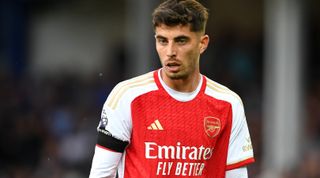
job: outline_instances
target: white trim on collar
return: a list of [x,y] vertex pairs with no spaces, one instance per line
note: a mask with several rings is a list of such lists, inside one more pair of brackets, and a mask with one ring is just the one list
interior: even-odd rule
[[180,92],[173,89],[166,85],[161,76],[161,70],[162,70],[161,68],[158,72],[158,77],[161,84],[168,94],[175,99],[179,101],[184,102],[190,101],[195,98],[201,89],[202,83],[203,83],[203,79],[201,75],[200,80],[200,81],[197,87],[194,91],[190,92]]

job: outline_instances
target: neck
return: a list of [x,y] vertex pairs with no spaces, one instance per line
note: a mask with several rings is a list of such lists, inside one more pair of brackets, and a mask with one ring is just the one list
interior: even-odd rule
[[164,71],[162,71],[160,72],[161,76],[160,76],[167,86],[174,90],[181,92],[191,92],[195,91],[200,81],[200,78],[201,76],[199,72],[195,72],[191,75],[188,76],[188,77],[180,79],[172,79],[165,75]]

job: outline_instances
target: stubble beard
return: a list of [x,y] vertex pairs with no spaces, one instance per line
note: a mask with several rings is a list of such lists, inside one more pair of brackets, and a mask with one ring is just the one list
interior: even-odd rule
[[174,80],[184,80],[188,78],[194,71],[192,69],[188,69],[184,67],[184,68],[177,72],[170,72],[166,71],[165,74],[169,79]]
[[180,72],[182,71],[175,73],[168,73],[166,74],[168,78],[169,77],[171,80],[175,80],[186,79],[188,75],[187,74],[186,72]]

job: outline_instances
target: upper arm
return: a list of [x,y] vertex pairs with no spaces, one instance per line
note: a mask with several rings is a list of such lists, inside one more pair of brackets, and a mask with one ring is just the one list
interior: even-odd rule
[[111,150],[118,152],[123,152],[125,148],[129,143],[131,132],[130,124],[128,124],[129,116],[124,116],[127,114],[126,113],[116,110],[112,110],[105,104],[101,115],[101,119],[97,128],[98,133],[98,137],[97,144]]
[[97,128],[98,136],[97,143],[95,148],[95,152],[93,157],[91,170],[90,173],[90,178],[102,177],[113,178],[115,177],[122,155],[127,145],[129,144],[131,132],[131,123],[130,108],[125,101],[120,99],[117,107],[113,107],[110,104],[110,97],[114,97],[112,93],[107,97],[108,98],[103,107],[100,121]]
[[132,125],[131,121],[130,102],[126,98],[126,93],[122,94],[119,98],[117,90],[119,90],[117,86],[116,86],[108,97],[108,98],[103,107],[99,124],[97,128],[98,134],[98,139],[97,144],[104,147],[117,152],[123,152],[126,146],[129,144],[131,135]]
[[244,166],[250,163],[254,162],[252,145],[251,141],[248,127],[243,107],[242,102],[238,102],[232,105],[233,109],[233,113],[232,126],[230,138],[229,142],[229,146],[227,162],[227,170],[229,170]]

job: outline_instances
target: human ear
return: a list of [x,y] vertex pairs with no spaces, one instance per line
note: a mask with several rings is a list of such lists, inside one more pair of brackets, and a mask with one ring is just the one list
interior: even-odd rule
[[200,44],[200,54],[201,54],[207,49],[209,42],[209,36],[207,35],[203,35],[202,37],[201,35]]

